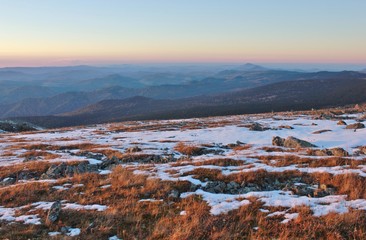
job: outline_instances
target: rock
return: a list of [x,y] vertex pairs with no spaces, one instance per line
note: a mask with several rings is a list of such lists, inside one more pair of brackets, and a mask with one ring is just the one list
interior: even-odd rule
[[195,184],[191,183],[189,191],[192,192],[194,192],[200,187]]
[[133,147],[128,148],[124,151],[127,153],[131,153],[140,152],[143,150],[137,146],[135,146]]
[[63,177],[71,177],[75,175],[76,174],[81,174],[89,172],[97,172],[98,170],[98,165],[88,164],[87,162],[83,162],[78,165],[74,166],[68,165],[65,163],[61,163],[60,165],[56,166],[57,165],[53,165],[45,172],[47,173],[42,174],[41,178],[44,179],[50,178],[53,179],[57,179]]
[[308,185],[304,184],[305,185],[294,185],[290,190],[292,193],[300,196],[313,196],[314,194],[314,189],[312,188]]
[[272,145],[277,146],[284,146],[284,143],[285,139],[278,136],[276,136],[272,138]]
[[114,156],[110,159],[105,160],[100,164],[100,168],[103,169],[109,169],[114,166],[120,163],[120,160],[116,157]]
[[169,194],[168,197],[175,198],[179,198],[180,194],[178,190],[173,189]]
[[276,136],[272,138],[272,145],[277,146],[281,146],[289,148],[303,148],[312,147],[316,147],[316,146],[306,141],[298,139],[294,137],[290,136],[285,139],[278,136]]
[[301,148],[316,147],[316,146],[306,141],[290,136],[289,138],[288,136],[284,142],[283,146],[289,148]]
[[349,153],[347,151],[342,148],[333,148],[328,150],[332,153],[332,156],[343,157],[349,156]]
[[365,128],[365,125],[362,123],[356,123],[348,125],[347,124],[346,129],[360,129]]
[[344,157],[349,156],[349,153],[342,148],[333,148],[331,149],[320,149],[312,150],[308,151],[308,154],[314,156],[329,156]]
[[249,125],[249,130],[254,131],[264,131],[269,129],[270,128],[263,127],[261,124],[257,123],[252,123],[254,124]]
[[2,130],[6,132],[20,132],[29,131],[33,131],[37,130],[37,127],[30,125],[32,124],[26,123],[17,122],[9,121],[0,121],[0,130]]
[[344,121],[343,120],[339,120],[337,123],[337,125],[346,125],[348,124]]
[[51,165],[49,169],[47,170],[45,174],[42,175],[42,178],[51,178],[56,179],[64,176],[65,171],[67,167],[66,163],[62,163],[59,165]]
[[246,143],[244,143],[240,141],[236,141],[236,143],[232,143],[228,144],[222,148],[233,148],[244,145]]
[[205,191],[212,193],[221,193],[225,192],[226,188],[226,184],[224,182],[216,181],[209,181],[211,182],[207,182],[207,184],[204,188]]
[[63,227],[62,226],[60,230],[61,232],[61,233],[65,234],[69,232],[70,227],[64,226]]
[[277,128],[282,129],[287,129],[291,130],[294,129],[294,128],[288,125],[282,125]]
[[20,180],[38,179],[38,174],[35,172],[28,172],[24,171],[26,172],[20,172],[18,175],[17,179]]
[[101,160],[105,157],[104,155],[100,153],[84,152],[80,152],[75,155],[82,156],[83,156],[87,158],[93,158],[91,159]]
[[323,130],[321,130],[313,132],[313,134],[320,134],[325,132],[329,132],[333,130],[325,129]]
[[8,178],[4,178],[0,183],[0,186],[6,186],[14,184],[16,181],[16,179],[11,177],[6,177]]
[[61,210],[62,206],[60,201],[57,201],[52,204],[47,216],[46,220],[46,224],[49,225],[54,223],[59,217]]

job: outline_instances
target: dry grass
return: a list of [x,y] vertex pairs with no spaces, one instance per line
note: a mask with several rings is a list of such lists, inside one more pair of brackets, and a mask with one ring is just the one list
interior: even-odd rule
[[33,158],[42,157],[43,160],[51,160],[60,157],[60,155],[52,153],[50,153],[46,151],[41,151],[31,150],[19,156],[20,157],[27,159]]
[[202,150],[202,148],[191,144],[187,144],[183,142],[180,142],[175,145],[174,150],[179,152],[185,155],[186,155],[190,156],[199,154]]
[[231,159],[229,158],[216,158],[218,159],[213,159],[209,160],[194,162],[184,162],[184,161],[173,163],[170,165],[173,167],[184,166],[188,164],[190,165],[197,166],[211,165],[218,166],[240,166],[249,165],[244,162],[245,161]]
[[[366,235],[365,214],[360,211],[352,211],[343,215],[331,214],[320,218],[312,216],[312,212],[306,207],[297,207],[291,211],[299,213],[299,217],[287,224],[281,224],[282,217],[268,218],[259,209],[264,208],[263,203],[253,198],[251,204],[232,211],[226,215],[214,216],[209,213],[210,208],[198,195],[183,199],[171,199],[168,194],[174,189],[183,192],[189,191],[190,182],[168,182],[155,179],[150,179],[142,175],[135,175],[130,170],[118,165],[109,176],[105,176],[97,174],[81,174],[68,179],[60,179],[56,185],[67,183],[85,185],[78,188],[71,188],[65,191],[56,191],[51,188],[49,183],[22,185],[5,189],[0,189],[0,205],[9,206],[18,206],[37,201],[54,201],[58,199],[63,199],[81,204],[96,204],[109,205],[109,210],[102,212],[64,210],[55,225],[48,227],[44,224],[37,226],[17,224],[7,225],[0,223],[0,233],[2,237],[13,239],[25,239],[32,238],[36,235],[41,239],[48,239],[47,232],[52,231],[59,231],[62,226],[71,226],[80,228],[82,239],[106,239],[114,234],[123,239],[243,239],[347,239],[364,239]],[[325,174],[304,174],[296,171],[280,173],[270,173],[263,171],[236,174],[228,176],[222,176],[218,171],[200,168],[194,172],[200,178],[214,178],[226,181],[266,183],[266,181],[284,180],[293,177],[300,177],[303,182],[311,182],[315,181],[333,183],[339,193],[350,194],[351,198],[366,197],[364,192],[357,190],[364,188],[365,183],[363,178],[353,175],[345,175],[333,176]],[[139,202],[140,199],[164,199],[164,202]],[[45,218],[47,212],[37,211],[41,218]],[[111,188],[103,189],[99,187],[111,183]],[[271,212],[283,210],[279,208],[270,208]],[[179,215],[184,210],[186,215]],[[87,227],[93,222],[93,227]],[[253,229],[258,226],[258,230]]]
[[19,173],[24,172],[31,172],[35,174],[40,176],[43,173],[51,166],[51,163],[46,161],[33,161],[25,163],[8,166],[4,166],[0,167],[0,179],[12,176],[16,177]]
[[285,155],[281,156],[277,155],[264,155],[260,156],[250,156],[258,159],[264,163],[271,166],[282,167],[293,165],[297,165],[309,167],[313,168],[322,167],[348,166],[350,168],[358,168],[358,166],[366,164],[366,159],[362,160],[359,160],[341,157],[332,157],[334,156],[312,158],[304,156],[292,155]]

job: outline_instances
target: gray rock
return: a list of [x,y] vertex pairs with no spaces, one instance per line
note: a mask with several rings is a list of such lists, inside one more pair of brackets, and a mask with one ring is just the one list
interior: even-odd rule
[[43,176],[43,177],[56,179],[64,176],[65,171],[67,167],[66,163],[62,163],[59,165],[51,165],[50,167]]
[[6,186],[14,184],[16,181],[16,179],[12,177],[6,177],[8,178],[4,178],[0,183],[0,186]]
[[261,124],[257,123],[252,123],[254,124],[249,125],[249,130],[254,131],[264,131],[269,129],[270,128],[263,127]]
[[205,191],[212,193],[221,193],[225,192],[226,188],[226,184],[224,182],[218,181],[212,181],[208,182],[206,186],[204,188]]
[[306,141],[298,139],[294,137],[290,136],[289,138],[288,136],[284,142],[284,147],[291,148],[301,148],[316,147],[316,145],[314,145]]
[[277,146],[284,146],[284,143],[285,139],[278,136],[276,136],[272,138],[272,145]]
[[168,197],[175,198],[179,198],[180,194],[178,190],[173,189],[169,194]]
[[46,220],[46,224],[49,225],[54,223],[59,217],[61,210],[62,206],[60,201],[57,201],[53,203],[48,213]]

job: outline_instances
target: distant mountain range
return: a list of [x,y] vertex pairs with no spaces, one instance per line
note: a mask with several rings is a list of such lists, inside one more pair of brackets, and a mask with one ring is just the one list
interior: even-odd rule
[[17,118],[23,120],[46,127],[56,127],[89,124],[128,120],[159,119],[198,117],[221,115],[268,112],[272,111],[305,110],[316,108],[354,104],[362,102],[366,102],[366,78],[341,78],[337,79],[285,81],[254,88],[210,96],[203,96],[172,100],[156,99],[141,97],[134,97],[122,100],[104,100],[97,103],[75,111],[56,116],[33,117]]
[[229,114],[277,110],[300,109],[353,103],[364,99],[359,89],[363,89],[366,73],[352,71],[332,72],[323,71],[319,72],[304,72],[268,69],[264,67],[252,64],[240,65],[214,68],[191,66],[180,68],[171,67],[161,68],[147,67],[142,69],[127,65],[111,67],[101,67],[79,66],[74,67],[10,68],[0,69],[0,118],[5,119],[22,118],[46,126],[57,126],[93,123],[133,119],[165,118],[188,117]]

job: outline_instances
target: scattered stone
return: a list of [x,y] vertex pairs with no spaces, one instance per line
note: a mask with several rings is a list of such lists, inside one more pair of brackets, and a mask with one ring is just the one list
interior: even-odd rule
[[360,129],[365,128],[365,125],[362,123],[356,123],[348,125],[347,124],[346,129]]
[[345,150],[342,148],[333,148],[331,149],[323,149],[309,150],[308,153],[309,155],[316,156],[332,156],[341,157],[345,157],[349,156],[349,153]]
[[277,146],[284,146],[284,143],[285,139],[278,136],[276,136],[272,138],[272,145]]
[[28,123],[22,122],[4,121],[0,121],[0,130],[2,130],[6,132],[19,132],[30,131],[34,131],[38,130],[37,127],[32,125]]
[[290,148],[303,148],[316,147],[316,145],[314,145],[306,141],[290,136],[285,139],[278,136],[276,136],[272,138],[272,145],[276,146],[280,146]]
[[342,148],[334,148],[330,149],[330,150],[333,156],[342,157],[350,156],[349,155],[349,153],[345,150]]
[[329,132],[333,130],[325,129],[323,130],[321,130],[313,132],[313,134],[320,134],[325,132]]
[[62,163],[58,165],[51,165],[49,169],[40,177],[43,179],[49,179],[49,178],[53,179],[57,179],[63,177],[71,177],[75,175],[76,174],[80,174],[90,172],[97,172],[98,170],[98,165],[90,164],[89,165],[87,162],[83,162],[75,166],[67,165],[66,163]]
[[287,125],[282,125],[277,128],[279,129],[286,129],[290,130],[295,129],[291,126]]
[[135,146],[133,147],[127,148],[125,152],[127,153],[131,153],[140,152],[143,150],[137,146]]
[[179,198],[180,194],[178,190],[173,189],[169,194],[168,197],[175,198]]
[[76,154],[76,155],[80,156],[85,156],[83,157],[99,160],[104,160],[102,159],[106,157],[104,155],[100,153],[84,152],[80,152]]
[[338,125],[347,125],[347,123],[345,121],[341,120],[339,120],[337,124]]
[[[52,204],[47,216],[46,220],[46,224],[49,225],[54,223],[59,217],[61,210],[62,206],[60,201],[57,201]],[[62,228],[61,231],[62,233]]]
[[0,183],[0,186],[6,186],[14,184],[16,181],[16,179],[12,177],[6,177],[8,178],[4,178]]
[[224,193],[226,188],[226,184],[224,182],[218,181],[209,181],[203,189],[208,192],[213,193]]
[[17,177],[18,180],[25,180],[34,179],[38,180],[39,178],[39,174],[37,172],[33,172],[23,171],[24,172],[20,172]]
[[236,143],[232,143],[228,144],[225,146],[223,147],[226,148],[233,148],[238,147],[246,144],[240,141],[236,141]]
[[258,123],[253,123],[248,126],[249,130],[254,131],[262,131],[269,130],[269,128],[265,127]]

